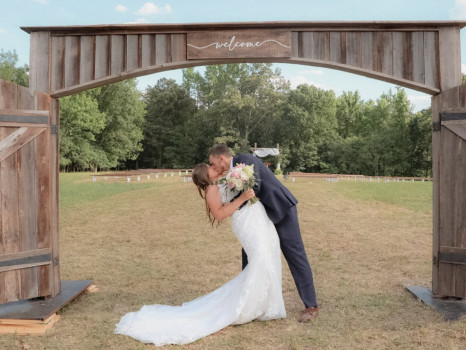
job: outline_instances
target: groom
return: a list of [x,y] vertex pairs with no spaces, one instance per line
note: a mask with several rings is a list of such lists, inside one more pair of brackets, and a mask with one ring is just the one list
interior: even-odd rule
[[[298,321],[305,323],[318,316],[318,310],[312,273],[305,251],[299,227],[296,206],[297,200],[291,193],[258,158],[248,154],[243,154],[233,157],[228,146],[221,144],[216,144],[209,151],[209,161],[214,170],[221,174],[240,163],[248,165],[254,164],[257,182],[253,189],[263,205],[269,217],[275,226],[279,237],[281,249],[288,264],[301,298],[306,308]],[[242,253],[243,263],[243,269],[247,264],[247,256],[243,249]]]

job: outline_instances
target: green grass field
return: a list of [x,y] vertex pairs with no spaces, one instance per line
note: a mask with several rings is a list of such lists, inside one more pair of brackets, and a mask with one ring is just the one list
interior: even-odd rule
[[[466,318],[456,322],[444,322],[441,316],[415,299],[404,289],[405,285],[431,286],[432,196],[432,183],[335,183],[300,178],[294,183],[285,183],[300,201],[298,208],[303,238],[313,271],[321,312],[319,318],[309,324],[299,324],[296,320],[303,308],[285,261],[283,271],[283,291],[288,318],[269,322],[254,322],[240,326],[232,326],[187,346],[167,346],[171,349],[464,349],[466,342]],[[181,304],[213,290],[241,272],[240,247],[233,234],[228,220],[215,229],[205,219],[204,204],[192,183],[184,183],[182,178],[141,179],[141,183],[108,181],[93,182],[89,173],[60,175],[60,251],[62,279],[93,279],[100,290],[96,293],[86,293],[61,310],[59,322],[45,336],[0,335],[0,349],[147,349],[145,345],[125,336],[113,334],[114,326],[125,312],[138,310],[144,304]]]

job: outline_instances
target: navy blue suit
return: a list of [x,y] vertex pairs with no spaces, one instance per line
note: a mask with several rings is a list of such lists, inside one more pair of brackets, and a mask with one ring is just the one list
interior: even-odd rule
[[[268,216],[275,225],[279,237],[281,249],[288,264],[301,298],[306,307],[313,307],[317,306],[316,297],[312,273],[304,247],[299,227],[296,205],[298,201],[285,186],[281,183],[264,163],[258,158],[248,154],[243,154],[233,157],[233,166],[242,163],[249,165],[254,164],[254,170],[256,174],[257,183],[253,188],[257,197],[264,206]],[[243,269],[247,264],[247,256],[243,249],[242,253],[243,261]]]

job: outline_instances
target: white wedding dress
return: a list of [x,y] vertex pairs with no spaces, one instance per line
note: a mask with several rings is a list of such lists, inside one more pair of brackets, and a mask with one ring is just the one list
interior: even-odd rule
[[[158,346],[169,344],[186,344],[218,331],[227,326],[241,324],[257,319],[262,321],[287,317],[282,296],[282,277],[281,256],[278,237],[274,225],[269,219],[262,204],[259,202],[253,205],[249,204],[232,214],[232,229],[248,255],[248,265],[239,275],[211,293],[185,303],[180,306],[158,305],[145,305],[137,312],[132,312],[124,315],[116,326],[115,333],[127,335],[145,343],[152,343]],[[223,186],[219,186],[223,203],[229,203],[234,194]]]

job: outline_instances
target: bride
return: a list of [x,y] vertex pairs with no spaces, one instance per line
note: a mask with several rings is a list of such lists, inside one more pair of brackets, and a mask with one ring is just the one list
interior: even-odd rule
[[255,196],[252,189],[244,192],[237,198],[232,201],[238,193],[232,192],[223,185],[213,185],[219,174],[207,164],[199,164],[194,168],[192,178],[201,196],[205,199],[207,214],[212,224],[215,220],[220,221],[230,216],[232,217],[232,230],[248,255],[248,264],[240,274],[213,292],[178,306],[160,305],[145,305],[137,312],[132,312],[124,315],[116,326],[115,333],[127,335],[145,343],[152,343],[158,346],[169,344],[186,344],[218,331],[227,326],[242,324],[256,319],[262,321],[287,317],[282,296],[281,257],[278,235],[273,224],[268,217],[263,206],[260,202],[253,204],[248,203],[241,208],[242,204]]

